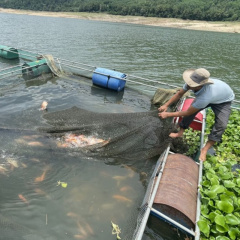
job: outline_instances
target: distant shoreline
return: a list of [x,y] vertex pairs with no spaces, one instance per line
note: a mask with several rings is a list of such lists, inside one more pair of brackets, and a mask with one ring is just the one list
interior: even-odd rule
[[176,28],[181,29],[185,29],[207,31],[219,32],[236,33],[240,33],[240,22],[214,22],[191,20],[186,20],[170,18],[143,17],[141,16],[128,16],[112,15],[104,13],[75,12],[52,12],[36,11],[24,10],[6,9],[0,8],[0,13],[20,14],[40,16],[69,18],[73,18],[90,20],[112,22],[118,22],[123,23],[138,24],[154,26]]

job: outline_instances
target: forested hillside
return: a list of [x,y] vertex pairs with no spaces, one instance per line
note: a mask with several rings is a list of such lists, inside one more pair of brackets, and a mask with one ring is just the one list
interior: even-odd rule
[[103,12],[112,14],[141,16],[152,17],[177,18],[196,20],[219,21],[240,21],[240,0],[0,0],[0,7],[5,8],[32,10],[39,11],[84,12]]

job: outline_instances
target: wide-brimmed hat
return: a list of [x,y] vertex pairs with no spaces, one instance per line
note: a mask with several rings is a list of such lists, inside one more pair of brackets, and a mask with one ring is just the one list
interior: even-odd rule
[[207,84],[211,84],[215,83],[213,81],[209,79],[210,75],[210,74],[207,70],[203,68],[198,68],[200,69],[189,69],[185,70],[183,74],[183,78],[187,85],[191,87],[195,87],[202,86]]

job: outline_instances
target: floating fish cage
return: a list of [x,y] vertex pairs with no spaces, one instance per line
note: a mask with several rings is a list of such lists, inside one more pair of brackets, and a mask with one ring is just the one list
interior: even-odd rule
[[33,62],[24,63],[22,66],[22,74],[24,78],[34,78],[39,76],[45,73],[51,73],[51,71],[45,59],[41,59]]
[[17,49],[11,47],[0,45],[0,57],[7,59],[17,59],[19,58],[19,54]]

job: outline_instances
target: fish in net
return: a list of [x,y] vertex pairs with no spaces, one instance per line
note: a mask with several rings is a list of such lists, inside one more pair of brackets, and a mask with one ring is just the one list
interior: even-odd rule
[[128,160],[137,159],[137,160],[148,159],[161,154],[171,140],[168,134],[173,130],[173,125],[168,120],[161,120],[158,116],[157,110],[147,112],[127,113],[98,113],[89,111],[75,107],[55,112],[45,114],[44,117],[50,126],[38,129],[41,131],[48,133],[57,138],[62,140],[63,142],[72,138],[76,141],[82,137],[87,138],[90,136],[95,144],[86,144],[82,147],[79,143],[79,148],[74,148],[75,151],[81,151],[89,155],[108,158],[117,157]]

